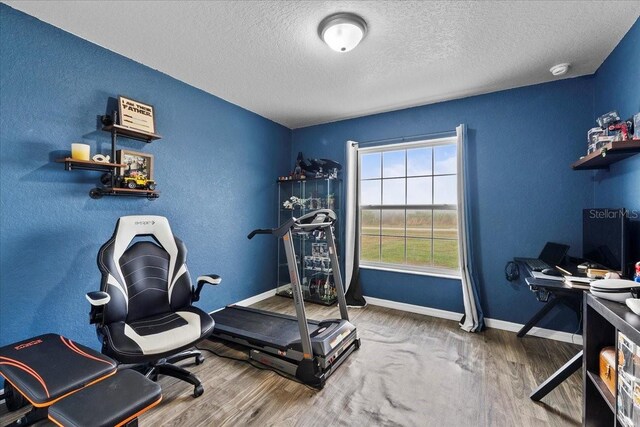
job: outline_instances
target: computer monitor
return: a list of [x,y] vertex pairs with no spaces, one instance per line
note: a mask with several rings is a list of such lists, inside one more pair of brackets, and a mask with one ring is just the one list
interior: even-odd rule
[[628,252],[629,248],[628,219],[628,210],[621,208],[616,209],[606,208],[583,209],[583,256],[586,260],[600,264],[608,269],[620,272],[624,275],[628,275]]

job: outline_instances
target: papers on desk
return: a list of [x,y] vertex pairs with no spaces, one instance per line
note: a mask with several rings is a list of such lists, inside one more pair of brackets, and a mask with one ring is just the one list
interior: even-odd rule
[[590,284],[588,283],[572,281],[566,278],[565,282],[569,287],[577,289],[590,290]]
[[532,271],[531,274],[532,274],[534,278],[539,279],[552,280],[563,281],[565,277],[560,276],[556,276],[548,275],[544,274],[541,272]]
[[590,288],[590,283],[596,279],[594,279],[585,276],[581,276],[565,275],[564,278],[564,282],[569,286],[573,288],[589,290]]

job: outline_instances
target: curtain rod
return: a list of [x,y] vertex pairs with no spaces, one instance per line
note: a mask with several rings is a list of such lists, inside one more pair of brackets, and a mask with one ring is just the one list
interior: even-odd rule
[[434,139],[447,137],[457,135],[455,128],[454,130],[444,131],[407,136],[375,140],[360,142],[356,143],[359,147],[366,146],[370,146],[386,144],[397,142],[409,142],[416,141],[422,139]]

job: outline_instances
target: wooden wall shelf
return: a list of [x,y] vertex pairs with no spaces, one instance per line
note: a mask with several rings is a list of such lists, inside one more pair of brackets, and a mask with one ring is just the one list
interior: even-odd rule
[[151,200],[159,197],[159,192],[150,190],[140,189],[135,189],[111,187],[105,187],[99,188],[100,187],[90,190],[90,197],[94,199],[99,199],[105,196],[120,196],[141,197],[145,197]]
[[92,170],[105,172],[109,172],[113,171],[114,166],[118,168],[127,166],[124,164],[111,163],[90,161],[74,159],[68,157],[55,160],[58,163],[65,163],[65,170]]
[[600,149],[578,160],[571,165],[572,169],[577,170],[609,169],[609,165],[634,155],[640,153],[640,139],[631,139],[633,140],[611,142]]
[[155,140],[162,138],[161,135],[134,130],[117,124],[111,124],[113,125],[104,126],[102,129],[103,131],[112,132],[125,137],[142,141],[149,143]]

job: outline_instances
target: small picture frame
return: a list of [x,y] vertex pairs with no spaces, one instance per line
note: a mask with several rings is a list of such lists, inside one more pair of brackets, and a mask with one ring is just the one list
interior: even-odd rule
[[124,178],[138,178],[148,180],[154,180],[153,175],[154,167],[153,169],[154,156],[151,154],[126,150],[117,150],[117,163],[127,165],[121,168],[121,176]]
[[134,130],[141,131],[147,133],[155,134],[155,127],[154,110],[152,105],[147,104],[122,96],[118,96],[118,125]]

